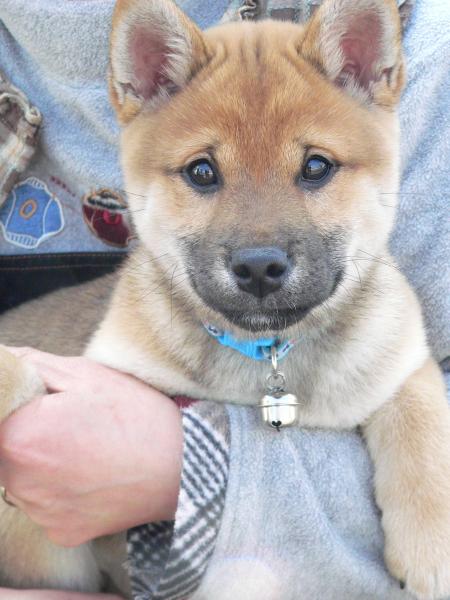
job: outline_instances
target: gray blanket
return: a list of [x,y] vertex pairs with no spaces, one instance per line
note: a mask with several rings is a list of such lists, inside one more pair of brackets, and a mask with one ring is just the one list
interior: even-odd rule
[[[196,600],[394,600],[408,597],[385,572],[382,560],[382,534],[372,493],[370,460],[358,434],[290,430],[277,437],[257,426],[251,408],[227,407],[231,437],[226,474],[229,482],[220,489],[224,501],[214,505],[188,503],[186,490],[193,486],[186,461],[183,488],[173,536],[168,535],[169,550],[150,555],[146,546],[130,544],[130,560],[140,559],[139,573],[152,572],[152,564],[175,554],[194,570],[197,566],[192,554],[192,539],[203,549],[203,564],[191,589]],[[81,197],[93,187],[121,188],[116,150],[117,130],[108,101],[104,77],[107,59],[107,41],[113,1],[0,0],[0,67],[39,107],[45,117],[40,149],[28,173],[43,183],[60,201],[64,226],[56,235],[40,239],[37,251],[106,250],[107,246],[90,232],[81,215]],[[418,0],[404,39],[410,80],[401,104],[403,176],[399,213],[391,250],[421,298],[433,353],[443,366],[450,353],[450,230],[449,207],[450,181],[450,3],[446,0]],[[219,21],[230,6],[229,0],[184,0],[179,3],[204,27]],[[0,253],[12,254],[30,251],[11,242],[5,224],[0,241]],[[158,593],[157,576],[151,592],[140,587],[140,598],[181,598],[186,596]],[[200,506],[201,512],[202,535],[195,533],[195,518]],[[197,477],[199,467],[191,465]],[[390,197],[386,189],[386,205]]]

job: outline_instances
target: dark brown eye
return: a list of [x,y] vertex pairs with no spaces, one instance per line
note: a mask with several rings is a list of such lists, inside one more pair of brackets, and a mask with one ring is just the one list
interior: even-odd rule
[[309,157],[302,167],[300,182],[305,182],[313,186],[318,187],[327,181],[332,173],[334,165],[327,159],[319,155],[314,155]]
[[212,191],[217,187],[219,180],[215,167],[206,159],[198,159],[187,166],[184,171],[185,176],[190,184],[201,191]]

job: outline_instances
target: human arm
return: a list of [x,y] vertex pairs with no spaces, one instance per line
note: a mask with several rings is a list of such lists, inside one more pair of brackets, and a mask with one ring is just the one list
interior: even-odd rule
[[[192,566],[200,578],[213,548],[220,523],[227,478],[227,418],[203,405],[199,417],[189,411],[182,416],[173,401],[134,378],[83,358],[60,357],[28,348],[9,349],[35,367],[50,393],[19,409],[0,425],[0,482],[7,488],[8,498],[44,529],[49,537],[58,544],[72,546],[102,535],[134,527],[142,523],[160,522],[146,526],[135,536],[136,529],[131,530],[129,567],[135,582],[141,574],[146,582],[150,573],[143,571],[138,556],[146,556],[153,549],[162,556],[161,548],[170,548],[175,510],[179,502],[176,535],[180,537],[194,510],[198,522],[203,524],[200,534],[207,530],[207,540]],[[156,571],[163,567],[165,574],[179,574],[176,554],[172,548],[169,567],[163,559],[155,567]],[[194,485],[185,487],[179,492],[183,439],[185,449],[184,474]],[[183,561],[189,540],[185,539],[177,554]],[[33,599],[38,592],[26,591],[23,597]],[[145,548],[141,554],[138,550],[143,535]],[[210,509],[217,516],[212,520]]]
[[140,523],[173,518],[177,501],[182,443],[181,421],[178,409],[171,400],[133,377],[115,371],[84,358],[59,357],[27,349],[12,350],[34,365],[51,393],[35,400],[12,414],[0,427],[0,482],[7,488],[9,498],[45,529],[51,540],[66,546],[76,545],[98,536],[123,530]]

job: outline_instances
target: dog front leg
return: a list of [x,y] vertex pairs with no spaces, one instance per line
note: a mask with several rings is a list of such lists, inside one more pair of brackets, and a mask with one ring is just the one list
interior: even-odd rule
[[436,363],[430,359],[411,376],[394,398],[379,409],[364,426],[364,432],[375,468],[375,491],[377,503],[382,511],[382,521],[385,537],[385,561],[390,572],[407,586],[409,590],[419,598],[429,600],[450,596],[450,410],[448,406],[442,376]]
[[29,366],[12,354],[5,348],[0,345],[0,423],[16,409],[31,400],[32,398],[45,392],[45,388],[38,375],[33,368]]
[[[85,544],[76,548],[61,548],[48,541],[43,531],[18,509],[8,505],[0,499],[0,586],[23,588],[33,587],[40,588],[57,588],[91,592],[100,591],[102,579],[89,545]],[[31,400],[36,396],[45,392],[45,388],[36,371],[30,366],[0,346],[0,422],[22,405]]]

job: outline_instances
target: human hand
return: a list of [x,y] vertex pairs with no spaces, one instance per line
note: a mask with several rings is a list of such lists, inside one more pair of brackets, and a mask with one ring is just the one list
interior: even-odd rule
[[8,348],[11,352],[34,365],[50,393],[34,400],[9,416],[0,426],[0,483],[6,487],[9,499],[45,530],[50,540],[63,546],[75,546],[95,537],[120,531],[142,523],[174,518],[180,481],[182,449],[182,432],[180,411],[171,400],[137,379],[82,357],[61,357],[26,348]]

